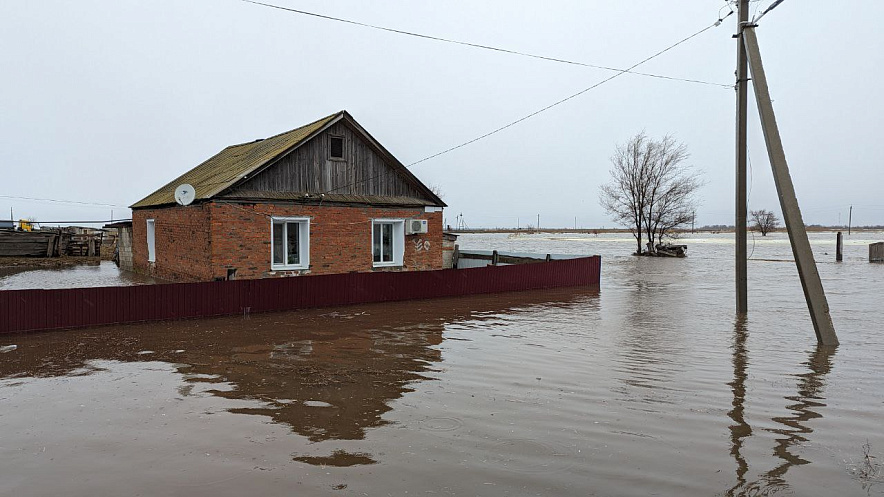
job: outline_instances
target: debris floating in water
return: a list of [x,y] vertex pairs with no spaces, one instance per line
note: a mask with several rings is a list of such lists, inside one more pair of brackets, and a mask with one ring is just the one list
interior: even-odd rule
[[16,350],[18,346],[16,345],[8,345],[4,346],[0,346],[0,353],[5,353],[10,352]]

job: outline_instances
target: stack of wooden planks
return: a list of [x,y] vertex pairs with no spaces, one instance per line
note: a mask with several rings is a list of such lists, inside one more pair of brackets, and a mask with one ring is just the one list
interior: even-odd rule
[[54,255],[53,248],[58,237],[58,233],[53,231],[26,231],[0,230],[0,256],[13,257],[45,257]]
[[31,231],[0,230],[0,257],[48,257],[69,256],[94,257],[100,255],[103,239],[103,232],[79,233],[77,229],[71,228],[63,228],[59,229],[46,229]]

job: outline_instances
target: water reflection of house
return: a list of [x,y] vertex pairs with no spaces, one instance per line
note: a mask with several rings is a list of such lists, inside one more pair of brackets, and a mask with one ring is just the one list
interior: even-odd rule
[[[441,269],[442,265],[442,210],[445,204],[346,112],[342,111],[296,129],[261,140],[230,146],[133,205],[133,263],[135,270],[167,279],[191,281],[373,271]],[[193,186],[193,202],[187,205],[176,204],[175,191],[181,185]]]
[[[417,304],[405,303],[372,306],[368,311],[331,312],[325,311],[303,311],[285,316],[265,314],[251,316],[245,323],[242,318],[221,318],[212,320],[140,325],[103,329],[100,337],[87,330],[58,334],[39,334],[22,346],[20,352],[0,362],[0,379],[15,376],[48,376],[80,374],[92,360],[143,361],[162,361],[177,364],[186,382],[214,384],[223,381],[234,388],[210,390],[215,396],[238,401],[256,401],[256,407],[229,409],[235,413],[265,416],[313,442],[363,439],[367,430],[384,425],[383,415],[391,409],[390,403],[412,389],[413,382],[426,379],[424,373],[442,358],[438,345],[443,342],[444,325],[461,312],[455,299]],[[180,388],[181,396],[190,389]]]
[[[411,390],[407,384],[424,378],[422,374],[430,364],[441,360],[441,352],[433,347],[442,342],[443,325],[425,326],[402,333],[403,322],[395,318],[393,322],[377,326],[386,328],[345,333],[316,331],[310,338],[269,346],[255,345],[235,349],[227,360],[229,365],[223,375],[238,386],[237,390],[218,394],[232,398],[242,398],[245,391],[251,397],[267,402],[267,407],[236,409],[232,412],[268,416],[276,422],[290,426],[292,430],[314,442],[329,440],[358,440],[364,438],[366,430],[386,424],[382,416],[391,409],[389,402]],[[379,316],[368,318],[372,321],[389,321]]]
[[[307,310],[282,314],[257,314],[245,319],[237,317],[133,325],[102,328],[100,333],[90,329],[30,335],[15,352],[0,362],[0,378],[83,375],[96,360],[128,362],[161,361],[175,365],[179,375],[165,386],[184,402],[198,384],[215,396],[233,401],[220,403],[220,407],[236,413],[254,415],[284,426],[313,443],[316,453],[297,460],[313,464],[348,465],[374,463],[374,455],[341,452],[337,442],[363,440],[370,429],[386,425],[396,400],[416,388],[419,382],[430,380],[443,356],[444,331],[460,321],[495,320],[510,309],[528,309],[536,305],[585,305],[598,300],[598,289],[575,290],[569,288],[472,297],[403,302],[324,310]],[[329,446],[319,442],[328,441],[335,451],[327,457]],[[213,387],[223,382],[228,388]],[[244,409],[242,400],[251,404]],[[96,375],[95,382],[105,381]]]

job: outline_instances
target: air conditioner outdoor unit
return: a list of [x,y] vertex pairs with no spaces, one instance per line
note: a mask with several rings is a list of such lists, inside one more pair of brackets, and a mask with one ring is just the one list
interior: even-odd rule
[[421,219],[409,219],[406,223],[406,234],[423,234],[428,232],[428,224],[427,220]]

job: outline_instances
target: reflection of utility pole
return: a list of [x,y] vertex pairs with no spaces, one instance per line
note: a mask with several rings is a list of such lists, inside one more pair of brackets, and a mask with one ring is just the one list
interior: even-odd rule
[[811,248],[789,171],[770,96],[754,26],[744,25],[741,33],[746,54],[751,71],[755,96],[769,157],[785,223],[789,236],[793,253],[818,342],[823,345],[837,345],[838,343],[825,294]]
[[772,487],[781,487],[786,473],[791,467],[804,465],[812,463],[791,452],[790,448],[807,444],[813,429],[807,422],[823,416],[819,409],[826,406],[823,394],[826,377],[832,369],[832,358],[836,349],[818,346],[816,350],[811,352],[809,360],[805,363],[810,370],[798,376],[797,395],[783,397],[788,402],[787,409],[792,413],[788,416],[778,416],[770,419],[784,427],[771,429],[772,433],[779,435],[772,453],[784,462],[761,476]]
[[746,344],[748,335],[745,316],[737,315],[734,326],[734,336],[732,362],[734,379],[729,384],[733,395],[732,408],[726,415],[734,422],[729,427],[731,442],[731,448],[730,453],[736,462],[736,475],[737,483],[725,494],[729,496],[738,495],[739,491],[745,488],[746,476],[749,468],[748,463],[742,453],[745,440],[752,435],[752,428],[745,418],[746,383],[748,378],[748,356]]
[[735,242],[735,267],[736,311],[739,315],[748,312],[747,283],[747,132],[748,86],[748,64],[742,32],[749,19],[749,0],[740,0],[738,7],[738,34],[736,35],[738,46],[736,77],[737,102],[736,157]]
[[748,482],[744,479],[749,466],[741,453],[746,437],[752,436],[752,428],[743,418],[743,406],[745,399],[746,362],[743,356],[737,355],[745,352],[745,348],[740,349],[740,335],[738,331],[734,349],[734,380],[731,384],[734,398],[733,403],[734,409],[727,414],[736,424],[731,426],[731,455],[735,458],[737,465],[737,484],[726,492],[727,496],[746,495],[746,490],[786,488],[785,474],[793,467],[811,464],[811,462],[792,452],[793,447],[798,447],[810,443],[809,439],[814,430],[809,422],[824,416],[820,409],[825,406],[824,390],[826,385],[826,378],[833,366],[832,359],[836,349],[818,345],[806,363],[810,371],[798,375],[797,394],[784,397],[788,403],[786,407],[791,415],[774,417],[770,420],[783,427],[764,429],[777,435],[776,444],[773,449],[773,455],[782,460],[781,464],[760,475],[756,481]]

